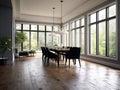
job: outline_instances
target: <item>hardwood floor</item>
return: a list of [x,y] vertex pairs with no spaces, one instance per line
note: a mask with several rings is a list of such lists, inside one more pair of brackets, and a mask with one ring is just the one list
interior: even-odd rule
[[71,61],[71,65],[70,69],[68,65],[66,68],[62,61],[60,64],[60,65],[59,69],[57,66],[58,65],[53,62],[50,63],[50,66],[45,66],[42,64],[41,55],[36,55],[35,57],[21,58],[20,60],[16,60],[16,62],[12,65],[0,65],[0,90],[120,90],[120,70],[116,70],[108,67],[97,64],[92,63],[81,60],[81,65],[82,67],[80,68],[79,64],[73,65]]

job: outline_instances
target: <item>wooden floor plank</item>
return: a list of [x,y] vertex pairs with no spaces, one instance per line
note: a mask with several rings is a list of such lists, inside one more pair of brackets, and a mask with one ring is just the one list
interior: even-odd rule
[[41,59],[41,53],[39,53],[34,56],[36,57],[22,57],[22,59],[18,60],[16,59],[15,63],[12,65],[1,65],[0,68],[0,90],[120,90],[120,70],[113,69],[109,67],[104,66],[97,64],[81,60],[81,64],[82,66],[80,68],[78,61],[76,65],[73,65],[71,61],[71,67],[67,66],[64,65],[64,61],[60,61],[60,65],[59,69],[55,63],[56,62],[50,62],[50,65],[48,66],[44,66]]

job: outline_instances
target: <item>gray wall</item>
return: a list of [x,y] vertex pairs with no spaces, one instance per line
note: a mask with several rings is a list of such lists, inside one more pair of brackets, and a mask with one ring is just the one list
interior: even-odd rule
[[[8,36],[11,37],[11,41],[12,39],[12,7],[11,0],[1,0],[0,3],[0,37],[4,36]],[[10,52],[9,50],[5,55],[5,57],[9,58],[8,59],[7,63],[12,63],[13,59],[12,52],[12,48]]]

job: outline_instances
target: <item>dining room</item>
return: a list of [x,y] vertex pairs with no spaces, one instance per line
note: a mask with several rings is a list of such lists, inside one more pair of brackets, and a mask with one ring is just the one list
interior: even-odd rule
[[[75,1],[71,1],[70,4],[72,7],[69,6],[66,0],[50,1],[49,0],[50,6],[48,5],[49,8],[45,8],[46,5],[40,7],[39,12],[41,8],[45,9],[45,11],[49,11],[49,17],[52,17],[50,18],[44,17],[43,16],[41,21],[41,17],[35,17],[31,15],[26,16],[28,15],[26,14],[31,13],[34,11],[38,11],[35,6],[32,9],[31,7],[33,2],[31,1],[27,6],[27,0],[25,1],[20,1],[21,3],[20,4],[24,7],[21,7],[19,13],[21,13],[20,19],[16,17],[15,28],[15,32],[22,32],[26,34],[27,40],[21,43],[18,47],[19,51],[28,51],[30,50],[41,51],[41,47],[78,47],[82,48],[80,53],[81,59],[101,64],[116,68],[120,68],[119,61],[119,48],[117,36],[119,36],[118,33],[117,26],[119,26],[117,20],[119,12],[119,5],[116,3],[120,1],[111,0],[109,1],[100,0],[95,3],[90,3],[93,1],[80,1],[82,0]],[[70,9],[68,10],[75,8],[77,5],[79,6],[75,11],[69,12],[72,14],[67,14],[67,11],[64,10]],[[86,7],[84,12],[80,12],[86,4],[91,6]],[[41,9],[41,13],[47,15],[48,12],[42,12],[42,10]],[[31,11],[27,11],[27,8],[31,8]],[[46,4],[46,0],[42,3]],[[81,6],[81,2],[85,4]],[[73,13],[77,15],[73,17]],[[87,8],[92,8],[88,11]],[[75,13],[77,12],[78,9],[80,13]],[[71,16],[71,19],[66,18]],[[41,1],[35,1],[39,3]],[[15,3],[19,4],[19,1]],[[23,18],[26,17],[23,21],[22,17]],[[43,21],[43,17],[44,19],[46,21]],[[74,2],[74,5],[71,4]],[[38,5],[39,7],[38,3],[36,6]],[[21,14],[24,13],[23,15]]]
[[[0,66],[0,90],[119,90],[120,88],[120,42],[120,29],[119,31],[120,25],[120,0],[1,0],[0,5],[0,26],[1,28],[0,33],[0,37],[10,37],[11,44],[11,48],[6,51],[4,55],[5,59],[5,64]],[[16,33],[21,33],[25,35],[25,39],[17,45],[16,43]],[[18,54],[14,53],[17,47]],[[17,56],[21,58],[16,58],[15,55],[19,55]],[[5,42],[4,46],[9,43]],[[0,55],[2,53],[0,47]],[[20,35],[22,38],[24,36]],[[44,51],[41,49],[44,48]]]

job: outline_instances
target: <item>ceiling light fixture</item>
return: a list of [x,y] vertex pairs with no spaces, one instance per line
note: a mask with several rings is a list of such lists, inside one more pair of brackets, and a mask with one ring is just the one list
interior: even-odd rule
[[52,28],[53,31],[48,35],[51,36],[57,36],[54,30],[54,15],[55,7],[51,8],[53,9],[53,30]]
[[61,2],[61,22],[60,27],[58,31],[55,31],[56,34],[58,34],[62,35],[67,33],[68,32],[64,30],[62,20],[62,15],[63,17],[62,12],[63,14],[62,9],[63,4],[62,6],[63,3],[63,0],[59,1]]

